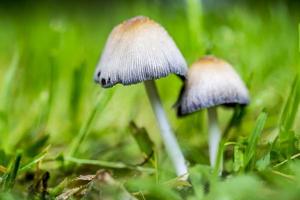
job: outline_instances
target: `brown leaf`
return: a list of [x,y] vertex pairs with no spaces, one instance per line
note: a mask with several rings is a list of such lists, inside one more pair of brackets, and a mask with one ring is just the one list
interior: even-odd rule
[[84,186],[80,186],[82,187],[71,188],[73,189],[68,189],[68,190],[57,197],[56,196],[56,200],[66,200],[70,198],[76,194],[77,193],[78,193],[86,187]]

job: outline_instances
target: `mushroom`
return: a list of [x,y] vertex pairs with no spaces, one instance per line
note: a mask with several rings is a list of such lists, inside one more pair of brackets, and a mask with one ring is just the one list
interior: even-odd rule
[[104,88],[108,88],[120,83],[124,85],[129,85],[144,82],[146,90],[158,123],[160,130],[162,139],[166,148],[167,153],[174,166],[177,175],[182,176],[187,175],[187,168],[184,157],[181,151],[177,141],[173,133],[162,106],[154,80],[167,76],[173,73],[184,79],[187,72],[187,64],[181,53],[172,39],[163,27],[154,21],[144,16],[138,16],[123,22],[114,28],[110,34],[99,62],[95,71],[94,80]]
[[188,72],[186,81],[182,89],[176,105],[177,107],[177,116],[183,116],[203,109],[207,109],[208,116],[209,150],[210,166],[215,167],[217,161],[217,157],[221,134],[219,127],[218,128],[217,106],[222,105],[231,107],[237,105],[247,105],[249,102],[249,98],[248,91],[245,85],[231,65],[225,61],[212,56],[205,56],[205,57],[193,63]]

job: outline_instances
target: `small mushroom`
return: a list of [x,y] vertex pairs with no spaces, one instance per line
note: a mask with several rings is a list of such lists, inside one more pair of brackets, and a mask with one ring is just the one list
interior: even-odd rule
[[249,98],[248,91],[245,85],[231,65],[225,61],[212,56],[207,56],[192,64],[189,70],[186,81],[181,91],[181,93],[177,102],[177,116],[183,116],[195,112],[202,109],[207,109],[209,125],[209,151],[210,163],[213,168],[216,165],[218,149],[221,136],[220,130],[218,126],[217,112],[216,107],[220,105],[231,106],[238,105],[247,105],[249,102]]
[[177,75],[184,78],[187,72],[187,65],[185,60],[176,45],[172,39],[163,27],[154,21],[146,17],[139,16],[128,20],[115,27],[109,36],[104,49],[99,63],[95,71],[94,80],[104,88],[108,88],[120,83],[124,85],[134,84],[144,82],[146,90],[158,123],[163,141],[167,152],[174,166],[178,176],[187,175],[187,169],[184,158],[179,146],[170,126],[165,113],[161,104],[157,89],[154,80],[173,74]]

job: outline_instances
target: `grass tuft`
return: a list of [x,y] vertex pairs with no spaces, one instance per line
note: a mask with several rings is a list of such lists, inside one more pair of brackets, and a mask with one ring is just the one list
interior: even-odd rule
[[69,156],[71,157],[76,156],[76,155],[80,148],[80,146],[89,132],[93,123],[95,120],[95,118],[100,110],[104,110],[104,109],[109,102],[113,95],[113,90],[103,90],[98,96],[95,102],[94,106],[87,119],[81,128],[77,136],[73,139],[73,143],[71,144],[70,149]]
[[252,167],[254,162],[250,162],[255,160],[254,157],[257,151],[257,147],[258,141],[261,135],[267,119],[267,113],[263,111],[264,112],[261,112],[257,119],[255,126],[255,127],[252,133],[249,137],[247,143],[244,156],[244,165],[246,168],[249,164],[251,169],[251,167]]

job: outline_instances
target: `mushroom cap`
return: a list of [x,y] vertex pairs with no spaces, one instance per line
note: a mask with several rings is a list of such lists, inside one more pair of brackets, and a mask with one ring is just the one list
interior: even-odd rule
[[188,72],[187,77],[185,84],[182,89],[180,96],[177,102],[177,112],[178,116],[182,116],[196,111],[198,110],[216,106],[219,105],[225,105],[230,106],[238,104],[243,105],[247,105],[249,102],[249,96],[248,91],[245,85],[237,73],[230,64],[225,61],[212,56],[207,56],[192,64],[192,65]]
[[110,34],[99,62],[94,76],[94,80],[99,83],[105,88],[114,86],[115,84],[120,83],[124,85],[128,85],[150,80],[158,79],[166,76],[172,73],[179,75],[181,77],[185,77],[187,70],[187,65],[185,60],[173,40],[162,26],[147,17],[142,16],[138,16],[123,22],[115,27]]

